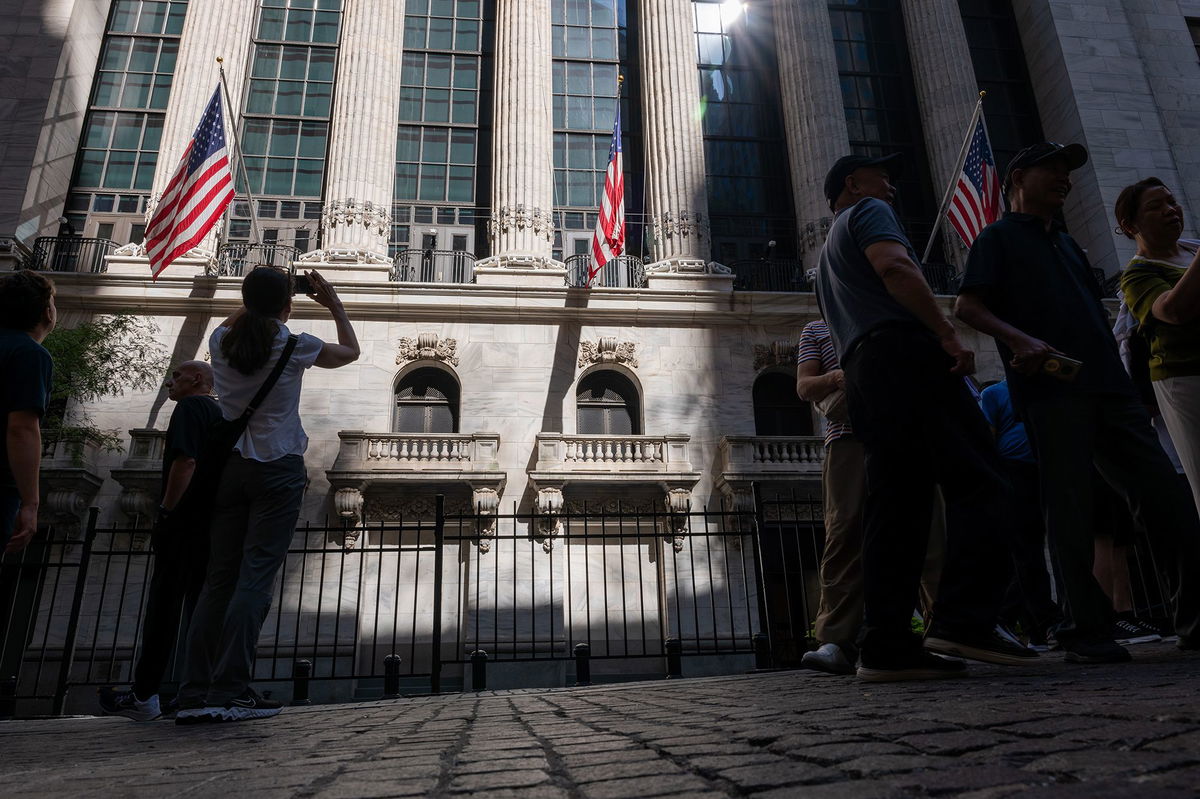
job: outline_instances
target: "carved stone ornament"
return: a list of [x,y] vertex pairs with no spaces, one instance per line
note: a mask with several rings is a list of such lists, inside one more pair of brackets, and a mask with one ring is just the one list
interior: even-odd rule
[[349,487],[339,489],[334,493],[333,501],[336,514],[342,519],[346,526],[346,530],[343,541],[344,548],[348,550],[354,548],[361,534],[363,496],[360,489]]
[[415,338],[400,338],[397,355],[395,361],[397,365],[419,360],[432,360],[445,362],[456,367],[459,363],[459,359],[456,352],[457,348],[457,340],[452,338],[440,339],[437,333],[429,332],[422,332]]
[[709,274],[728,275],[733,274],[730,268],[715,261],[704,262],[700,259],[669,259],[645,266],[647,273],[662,274],[666,273],[675,274],[701,275]]
[[339,199],[325,204],[322,210],[322,224],[327,230],[343,226],[357,225],[363,227],[375,236],[384,236],[390,234],[391,216],[388,208],[376,205],[370,201],[360,202],[351,197]]
[[682,552],[684,539],[687,534],[689,526],[689,514],[691,502],[691,492],[683,488],[672,488],[666,493],[665,502],[669,515],[665,521],[664,537],[671,543],[675,552]]
[[391,266],[394,262],[392,258],[372,252],[355,249],[330,248],[308,252],[299,256],[296,261],[307,263],[344,264],[386,265]]
[[823,217],[819,219],[806,221],[802,226],[800,238],[800,247],[801,253],[820,249],[823,245],[830,229],[832,222],[832,217]]
[[535,511],[538,517],[530,533],[536,542],[541,543],[544,552],[549,553],[553,547],[553,539],[562,533],[563,529],[562,523],[559,517],[564,507],[564,497],[561,487],[544,487],[539,490],[535,500]]
[[551,213],[540,208],[528,208],[522,204],[501,207],[491,218],[488,223],[489,236],[493,241],[503,233],[513,229],[520,230],[530,229],[537,236],[547,241],[552,241],[554,230],[553,218]]
[[601,337],[597,342],[583,341],[580,346],[580,353],[578,359],[578,366],[582,368],[594,364],[608,364],[617,363],[625,365],[631,368],[637,368],[639,364],[636,355],[636,346],[635,342],[620,341],[615,337]]
[[119,247],[114,251],[113,255],[117,256],[132,257],[138,257],[136,258],[146,257],[146,252],[142,243],[129,243]]
[[797,362],[797,345],[785,340],[777,340],[768,345],[754,345],[754,358],[753,367],[755,371],[774,366],[794,366]]
[[500,495],[494,488],[474,488],[472,496],[472,509],[476,514],[476,521],[478,538],[476,542],[480,552],[485,553],[489,552],[491,547],[491,539],[495,537],[497,526],[497,514],[500,504]]
[[670,238],[681,237],[686,238],[697,237],[703,242],[709,238],[709,223],[707,217],[700,213],[683,210],[673,214],[669,212],[653,217],[654,232],[656,241],[664,241]]

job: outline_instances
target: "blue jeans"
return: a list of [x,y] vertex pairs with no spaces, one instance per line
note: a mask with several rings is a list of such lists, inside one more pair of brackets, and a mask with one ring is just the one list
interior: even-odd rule
[[294,454],[269,462],[252,461],[233,454],[223,472],[217,492],[211,525],[211,540],[208,571],[189,629],[179,700],[184,707],[200,705],[220,706],[241,695],[250,685],[259,634],[271,605],[275,577],[284,561],[295,530],[307,474],[302,457]]

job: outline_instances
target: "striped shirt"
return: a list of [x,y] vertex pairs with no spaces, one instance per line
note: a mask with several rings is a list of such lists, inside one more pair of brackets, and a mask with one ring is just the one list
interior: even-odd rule
[[[838,369],[840,366],[828,327],[824,320],[817,320],[807,324],[802,331],[798,346],[797,363],[816,361],[820,363],[822,374]],[[826,424],[825,446],[838,439],[852,435],[851,426],[847,423],[834,422],[827,419]]]

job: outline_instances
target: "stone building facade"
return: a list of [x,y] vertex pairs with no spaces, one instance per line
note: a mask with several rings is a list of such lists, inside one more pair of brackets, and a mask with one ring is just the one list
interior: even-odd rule
[[[364,349],[359,363],[335,372],[311,370],[300,411],[310,437],[304,519],[342,518],[354,529],[422,507],[438,492],[459,505],[539,514],[622,498],[668,508],[746,507],[750,485],[814,492],[821,468],[820,421],[790,393],[798,331],[818,313],[804,277],[830,221],[820,186],[830,162],[848,152],[903,152],[902,212],[919,247],[925,243],[980,89],[1000,166],[1024,143],[1042,138],[1085,143],[1093,158],[1078,174],[1065,219],[1099,268],[1112,275],[1132,251],[1112,229],[1111,204],[1123,184],[1152,173],[1164,178],[1194,207],[1200,152],[1193,100],[1200,91],[1200,0],[915,0],[720,2],[701,0],[49,0],[0,3],[13,23],[0,37],[0,176],[0,261],[55,270],[64,323],[127,310],[153,319],[172,361],[204,357],[214,324],[238,305],[239,273],[257,261],[319,269],[339,288]],[[154,282],[139,244],[147,213],[169,178],[223,68],[245,171],[227,223]],[[126,453],[49,457],[51,508],[64,521],[97,503],[106,522],[129,523],[154,507],[154,461],[171,408],[163,391],[109,398],[87,409],[100,426],[130,432]],[[624,120],[629,248],[591,290],[580,286],[616,108]],[[291,327],[331,338],[335,332],[321,308],[300,298]],[[963,250],[943,231],[933,257],[953,270]],[[983,378],[1001,371],[991,344],[977,340]],[[679,635],[679,619],[656,619]]]

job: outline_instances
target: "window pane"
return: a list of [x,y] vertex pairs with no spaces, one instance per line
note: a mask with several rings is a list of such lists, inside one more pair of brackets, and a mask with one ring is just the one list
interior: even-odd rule
[[104,157],[104,152],[93,150],[83,150],[80,157],[77,185],[89,187],[97,187],[101,185],[101,177],[103,173]]
[[449,122],[449,91],[440,89],[429,89],[426,93],[424,112],[425,121],[432,122]]
[[430,87],[449,87],[450,83],[452,58],[447,55],[436,55],[432,54],[428,56],[426,71],[426,85]]
[[269,158],[267,162],[267,171],[264,190],[266,194],[287,195],[292,195],[292,182],[294,161],[290,159],[278,158]]
[[445,200],[446,186],[446,166],[440,165],[421,164],[420,199],[425,200]]
[[417,182],[418,166],[414,164],[398,164],[396,168],[395,183],[395,198],[405,200],[417,200]]
[[455,91],[453,94],[453,114],[452,121],[456,123],[465,124],[473,124],[476,120],[476,94],[472,91]]
[[450,166],[449,171],[448,200],[456,202],[470,202],[474,196],[474,171],[472,167]]
[[296,155],[297,142],[299,131],[299,124],[294,122],[277,121],[273,123],[269,155],[290,157]]
[[299,155],[304,157],[324,159],[327,134],[327,123],[306,123],[301,124],[301,133]]
[[398,130],[397,145],[397,161],[415,162],[420,160],[420,128],[412,126],[400,126]]
[[447,161],[447,149],[449,135],[447,129],[433,128],[425,129],[422,156],[421,160],[427,163],[434,162],[439,162],[443,163]]
[[116,121],[112,143],[112,148],[127,149],[137,149],[141,136],[141,130],[142,116],[133,114],[118,114]]
[[409,15],[405,19],[404,47],[422,49],[426,46],[427,19]]
[[475,132],[467,130],[453,130],[451,134],[450,147],[450,162],[460,164],[475,164]]
[[428,49],[449,50],[453,49],[453,23],[452,19],[432,18],[428,24]]
[[134,153],[122,151],[110,151],[103,185],[107,188],[128,188],[132,186],[133,171],[135,159]]
[[294,193],[298,196],[307,196],[316,197],[320,196],[323,171],[323,165],[322,161],[306,160],[301,159],[297,163],[296,177]]
[[282,56],[280,62],[280,77],[285,79],[302,80],[306,77],[308,48],[286,47],[282,49]]
[[461,51],[479,51],[480,31],[479,23],[474,20],[460,20],[455,23],[456,34],[455,39],[455,49]]

